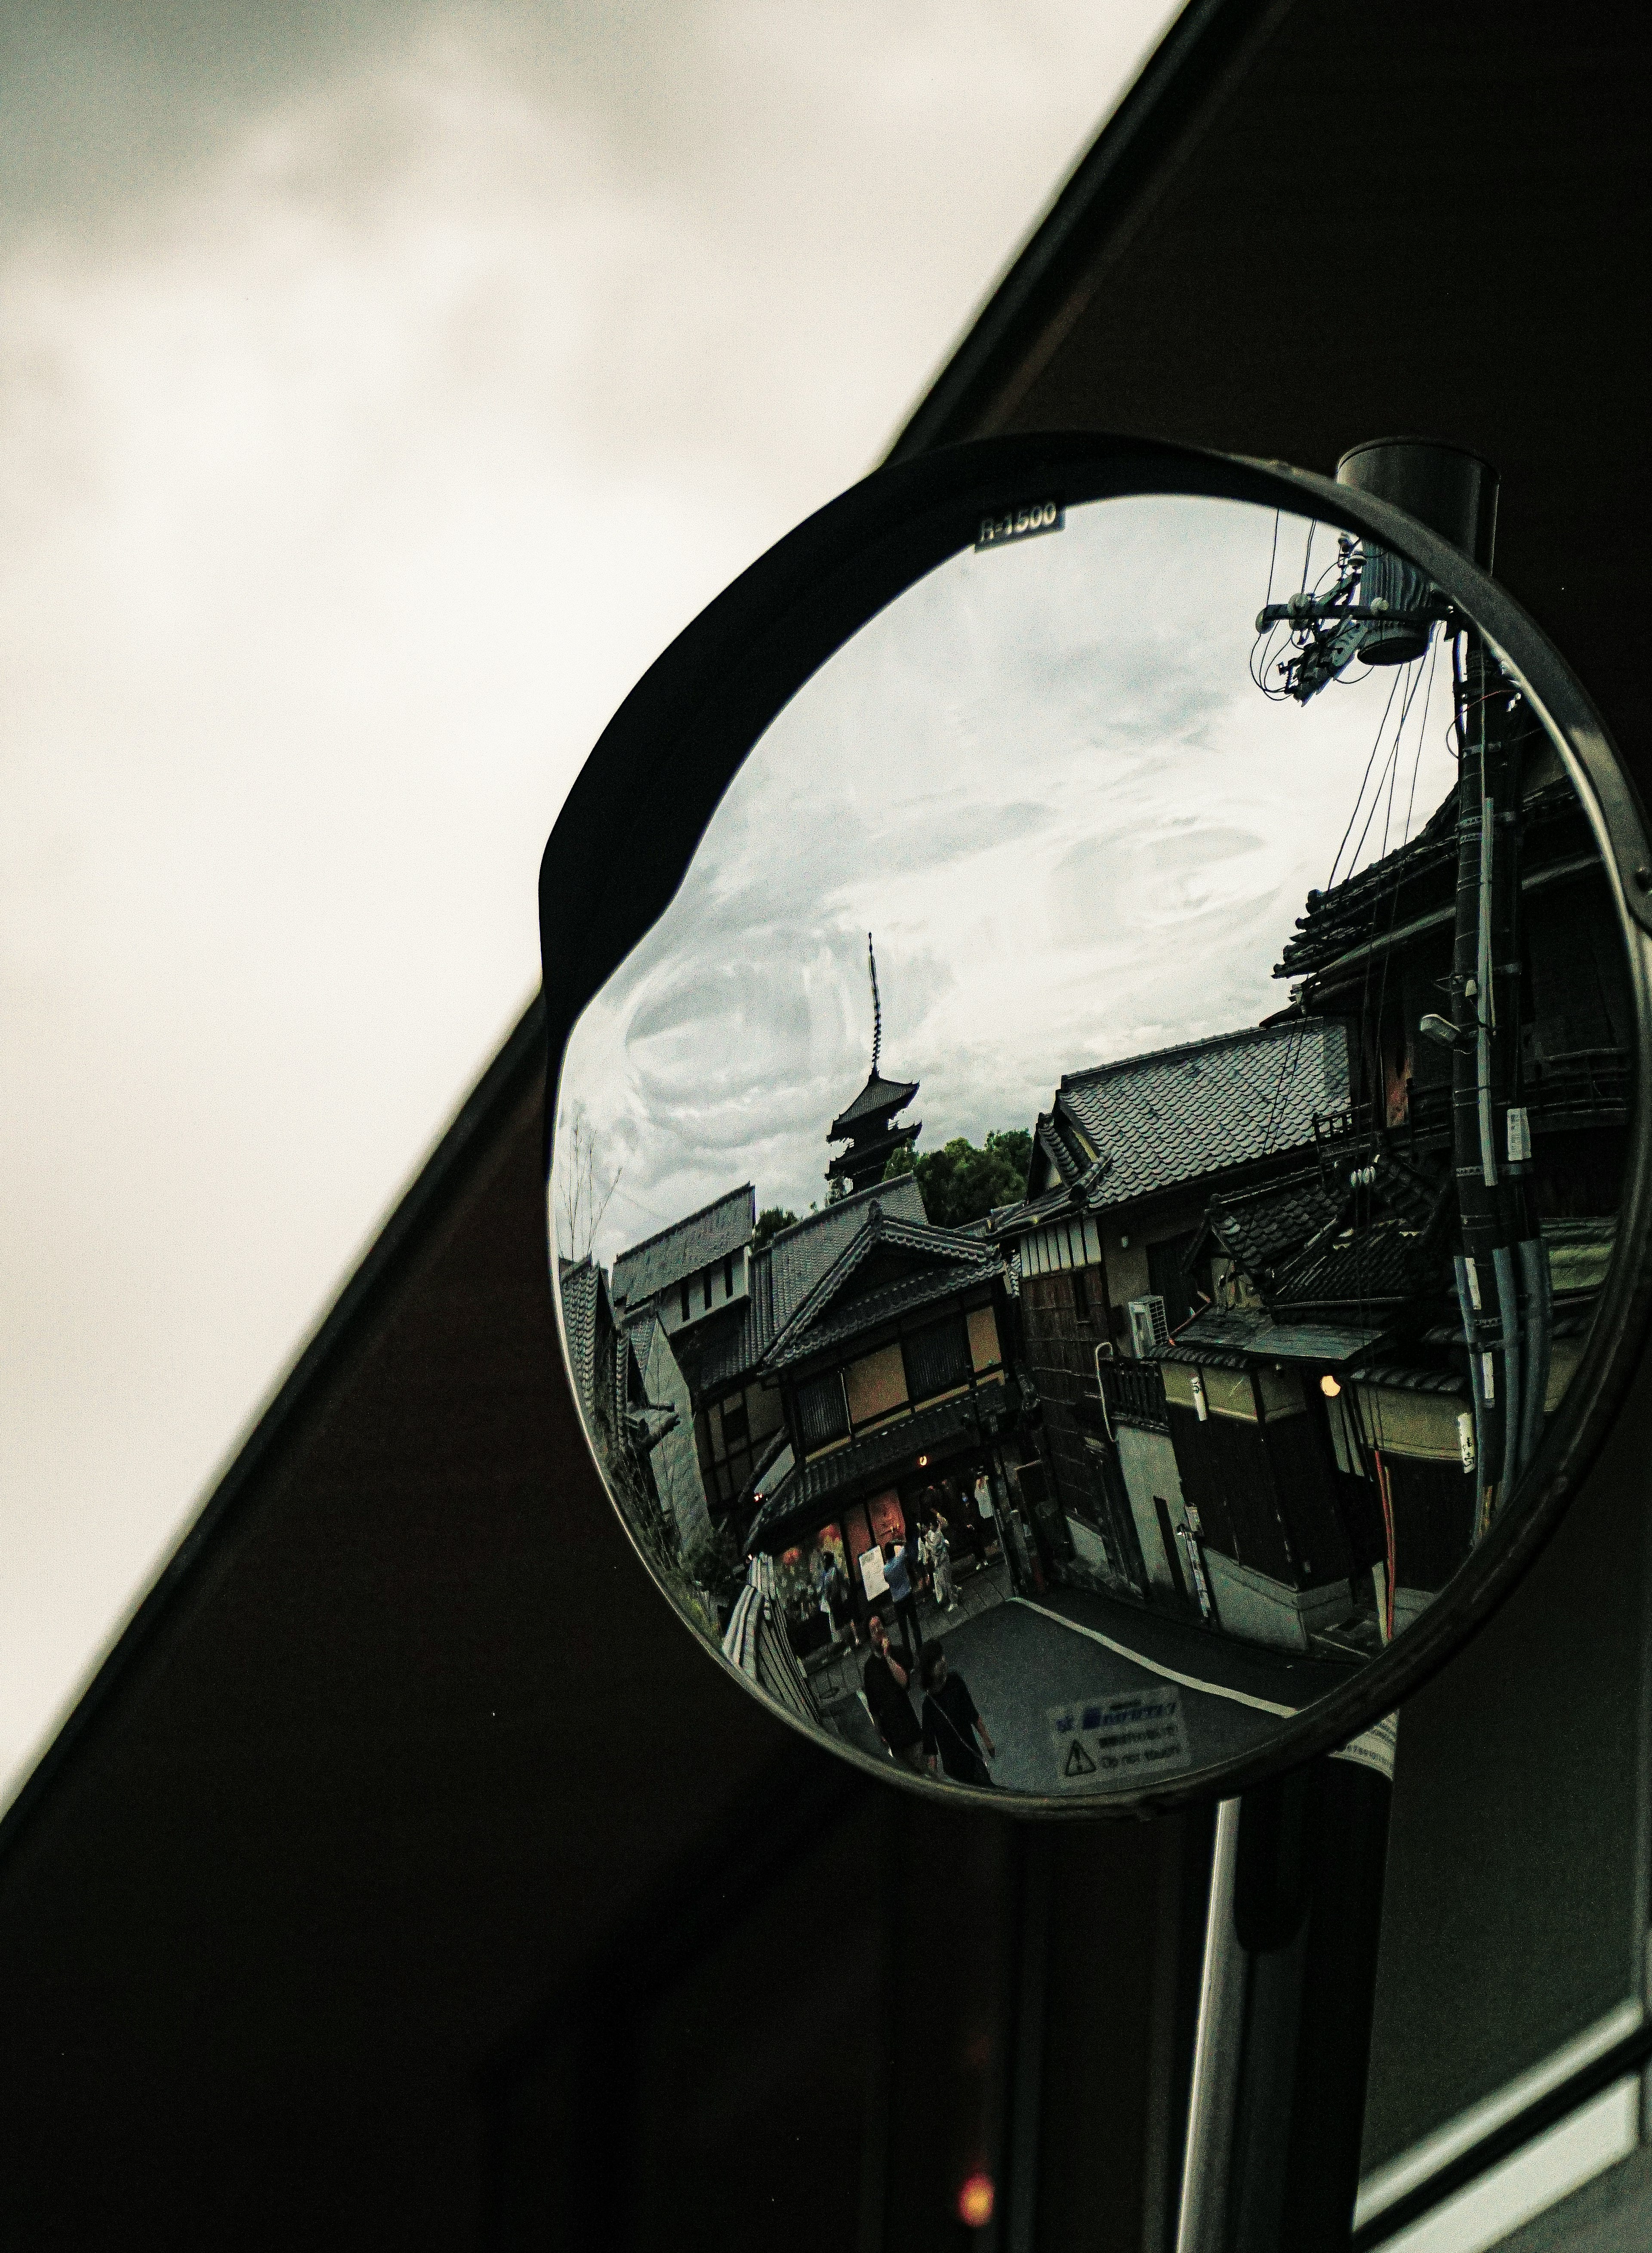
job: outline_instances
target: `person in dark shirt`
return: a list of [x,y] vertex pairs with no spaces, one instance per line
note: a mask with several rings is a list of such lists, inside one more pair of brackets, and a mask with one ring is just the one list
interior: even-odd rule
[[921,1643],[916,1599],[916,1587],[905,1546],[888,1541],[882,1545],[889,1600],[900,1622],[903,1643],[903,1662],[909,1674],[914,1671]]
[[979,1786],[990,1786],[993,1781],[986,1763],[997,1750],[961,1675],[951,1674],[944,1650],[938,1641],[931,1640],[923,1646],[919,1673],[925,1691],[922,1727],[923,1753],[931,1776],[938,1765],[951,1779]]
[[893,1758],[918,1775],[924,1773],[921,1730],[909,1694],[909,1674],[891,1645],[881,1617],[874,1614],[868,1623],[872,1647],[863,1674],[866,1699],[879,1734]]

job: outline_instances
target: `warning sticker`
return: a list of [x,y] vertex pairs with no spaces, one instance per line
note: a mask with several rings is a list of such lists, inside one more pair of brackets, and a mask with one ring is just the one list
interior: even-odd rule
[[1192,1763],[1176,1686],[1168,1684],[1161,1688],[1145,1689],[1047,1709],[1057,1785],[1065,1788],[1132,1784],[1187,1768]]

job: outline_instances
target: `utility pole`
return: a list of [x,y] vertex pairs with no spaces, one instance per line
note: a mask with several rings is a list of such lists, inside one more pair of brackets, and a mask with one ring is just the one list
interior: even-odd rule
[[[1340,536],[1336,582],[1325,595],[1305,589],[1258,615],[1258,632],[1289,627],[1292,652],[1262,684],[1269,694],[1307,702],[1355,661],[1385,666],[1419,659],[1437,624],[1452,636],[1459,771],[1456,825],[1458,859],[1450,1017],[1428,1013],[1416,1029],[1453,1050],[1453,1161],[1460,1237],[1453,1272],[1470,1375],[1474,1447],[1475,1505],[1470,1538],[1479,1540],[1537,1448],[1544,1412],[1551,1330],[1550,1269],[1525,1180],[1531,1153],[1529,1114],[1521,1099],[1520,958],[1521,747],[1529,724],[1519,695],[1473,621],[1453,612],[1418,568],[1373,543]],[[1487,463],[1461,450],[1413,439],[1386,439],[1352,449],[1337,465],[1338,481],[1405,509],[1490,571],[1494,551],[1498,479]]]
[[1465,624],[1457,638],[1454,658],[1460,771],[1458,816],[1459,857],[1452,980],[1453,1161],[1461,1225],[1461,1250],[1455,1260],[1457,1291],[1469,1361],[1476,1440],[1474,1539],[1482,1535],[1536,1447],[1547,1387],[1550,1329],[1549,1267],[1525,1185],[1531,1133],[1521,1092],[1519,918],[1522,733],[1517,696],[1474,628]]
[[[1224,1804],[1219,1812],[1176,2253],[1347,2253],[1356,2193],[1374,1996],[1391,1771],[1375,1740]],[[1342,539],[1335,584],[1326,596],[1307,589],[1259,614],[1258,632],[1287,624],[1293,646],[1266,689],[1305,702],[1355,659],[1390,665],[1419,659],[1437,625],[1453,634],[1459,753],[1458,863],[1450,1019],[1425,1019],[1421,1029],[1453,1050],[1453,1161],[1462,1234],[1455,1270],[1474,1388],[1478,1536],[1536,1445],[1548,1365],[1547,1266],[1524,1185],[1530,1137],[1520,1095],[1520,969],[1517,947],[1521,795],[1517,694],[1472,622],[1453,613],[1420,570],[1370,543]],[[1338,464],[1338,480],[1405,510],[1490,569],[1498,481],[1485,462],[1456,449],[1402,438],[1356,447]]]

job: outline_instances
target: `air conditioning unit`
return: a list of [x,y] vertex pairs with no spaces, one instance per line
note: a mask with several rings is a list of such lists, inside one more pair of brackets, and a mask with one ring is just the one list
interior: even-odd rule
[[1152,1359],[1170,1340],[1164,1299],[1156,1294],[1129,1301],[1126,1309],[1130,1329],[1132,1351],[1136,1359]]

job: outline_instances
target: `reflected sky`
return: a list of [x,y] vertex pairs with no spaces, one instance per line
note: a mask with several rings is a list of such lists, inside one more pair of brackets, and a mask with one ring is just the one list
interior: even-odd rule
[[[1310,527],[1245,503],[1164,496],[1096,503],[1070,512],[1063,532],[948,561],[871,621],[809,681],[760,740],[717,811],[676,900],[581,1019],[564,1071],[559,1116],[586,1115],[602,1180],[620,1176],[594,1248],[603,1259],[742,1181],[755,1180],[760,1205],[825,1202],[826,1126],[866,1078],[872,1036],[865,934],[875,932],[883,1006],[883,1070],[921,1083],[922,1147],[1032,1123],[1063,1072],[1255,1022],[1287,1001],[1272,971],[1306,895],[1414,834],[1453,785],[1449,682],[1422,666],[1351,673],[1306,707],[1267,701],[1250,677],[1257,609],[1301,582]],[[1335,559],[1335,536],[1321,527],[1307,566],[1310,580]]]

